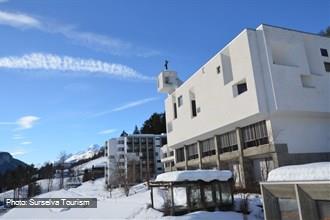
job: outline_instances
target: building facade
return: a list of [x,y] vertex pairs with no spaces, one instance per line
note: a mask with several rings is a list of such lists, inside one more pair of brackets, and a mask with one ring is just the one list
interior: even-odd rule
[[113,138],[105,142],[106,149],[105,151],[105,155],[107,158],[107,164],[105,174],[106,184],[110,184],[114,173],[119,170],[123,170],[130,183],[137,183],[149,180],[159,174],[164,172],[163,166],[160,159],[161,150],[160,150],[163,145],[166,144],[166,135],[142,134],[133,134],[131,135],[127,135],[116,138]]
[[269,171],[276,167],[291,164],[330,160],[330,38],[324,37],[318,35],[266,25],[261,25],[255,29],[245,29],[220,51],[183,83],[179,80],[175,71],[164,70],[158,77],[158,91],[169,94],[165,101],[167,128],[168,147],[174,151],[174,169],[178,170],[204,168],[213,168],[230,169],[234,171],[236,184],[244,187],[248,187],[266,179]]

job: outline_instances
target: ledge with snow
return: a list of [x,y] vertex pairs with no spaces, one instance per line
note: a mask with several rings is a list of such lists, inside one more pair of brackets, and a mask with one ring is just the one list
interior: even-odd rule
[[322,162],[320,163],[315,163],[300,165],[286,166],[275,169],[270,172],[268,177],[268,181],[260,183],[264,206],[265,220],[278,219],[293,219],[288,216],[294,217],[294,219],[310,220],[321,219],[330,219],[330,162]]

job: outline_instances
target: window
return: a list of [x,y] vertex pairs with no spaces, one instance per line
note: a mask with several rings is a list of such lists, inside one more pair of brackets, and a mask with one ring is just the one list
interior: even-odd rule
[[184,153],[184,148],[178,148],[180,149],[176,149],[176,158],[177,162],[181,162],[185,160]]
[[198,158],[198,153],[197,144],[191,144],[193,145],[188,145],[187,148],[188,160],[194,159]]
[[180,96],[178,98],[178,107],[182,106],[183,104],[183,98],[184,97]]
[[124,159],[126,157],[123,155],[124,154],[120,155],[119,156],[120,159]]
[[196,117],[197,115],[196,104],[196,100],[191,100],[191,106],[192,110],[191,108],[192,112],[192,117]]
[[260,145],[267,144],[269,143],[267,130],[265,121],[261,121],[261,122],[256,123],[242,128],[243,144],[245,149],[246,148],[247,148]]
[[125,148],[122,147],[118,148],[118,151],[124,151],[124,149]]
[[328,53],[327,49],[321,48],[320,51],[322,56],[327,57],[328,57]]
[[224,134],[218,136],[217,139],[220,151],[220,153],[230,152],[238,150],[237,140],[236,131],[231,131]]
[[237,91],[238,95],[242,94],[243,92],[247,91],[247,86],[246,82],[241,83],[237,84]]
[[167,75],[164,79],[165,83],[166,84],[170,84],[170,79]]
[[221,73],[221,67],[219,66],[218,65],[216,69],[218,74]]
[[157,160],[157,163],[161,163],[161,160]]
[[204,157],[214,155],[216,154],[214,140],[213,138],[209,139],[208,139],[200,142],[202,151],[202,157]]
[[330,72],[330,63],[328,62],[324,62],[325,70],[326,72]]
[[176,103],[173,103],[174,117],[175,120],[177,117],[177,107]]

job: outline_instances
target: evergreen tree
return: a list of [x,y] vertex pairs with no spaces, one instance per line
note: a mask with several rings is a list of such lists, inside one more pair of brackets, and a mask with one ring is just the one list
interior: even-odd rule
[[133,134],[140,134],[140,131],[137,125],[136,124],[133,132]]
[[330,37],[330,27],[329,25],[326,29],[321,31],[320,34],[320,35],[328,37]]
[[165,114],[163,113],[153,113],[150,118],[145,121],[142,126],[141,131],[142,134],[157,134],[166,133],[166,123]]
[[123,130],[120,136],[120,137],[124,137],[128,136],[128,133],[124,130]]

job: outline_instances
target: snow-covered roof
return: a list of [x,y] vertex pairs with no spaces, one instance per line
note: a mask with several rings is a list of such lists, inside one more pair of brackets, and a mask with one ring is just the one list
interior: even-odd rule
[[228,181],[231,177],[232,179],[232,172],[228,170],[186,170],[184,171],[176,171],[168,172],[158,175],[155,181],[158,182],[163,182],[161,181],[169,182],[190,181],[196,181],[201,180],[207,182],[209,182],[215,180],[224,181]]
[[268,181],[307,181],[326,180],[330,180],[330,162],[321,162],[317,163],[314,163],[299,165],[284,166],[273,170],[269,173],[268,177]]

